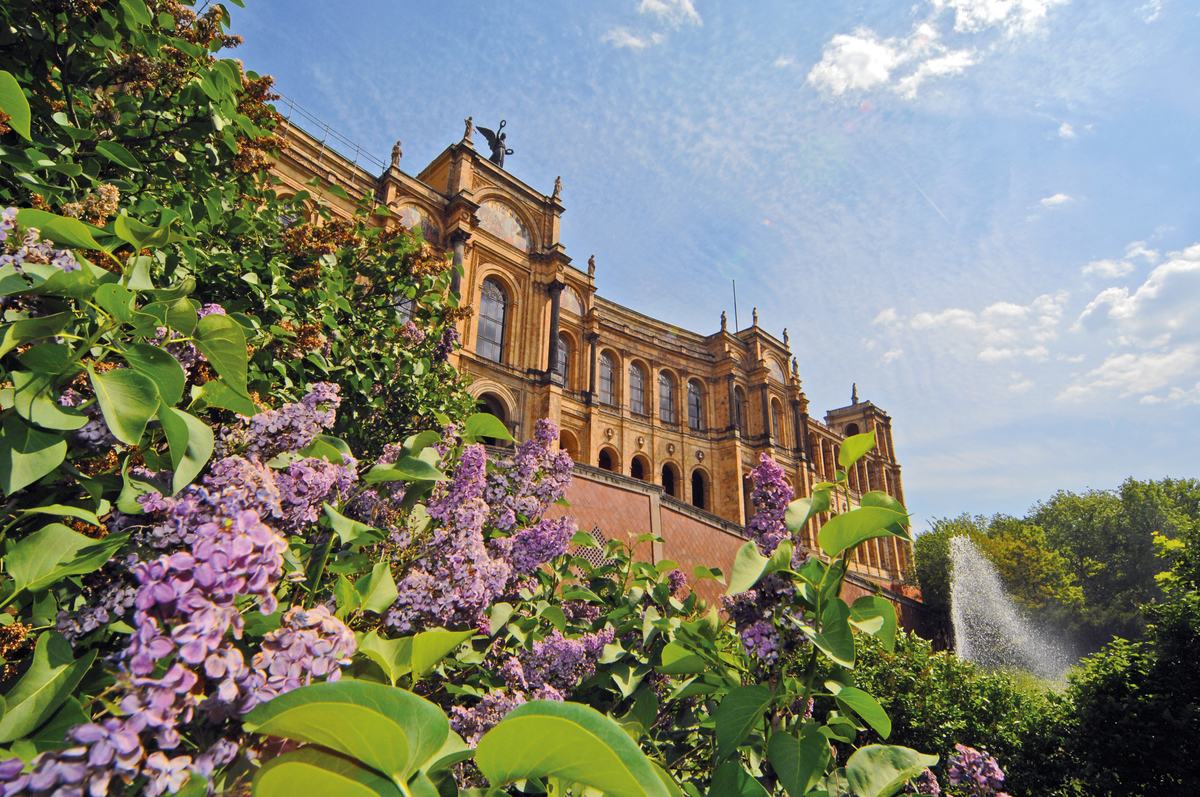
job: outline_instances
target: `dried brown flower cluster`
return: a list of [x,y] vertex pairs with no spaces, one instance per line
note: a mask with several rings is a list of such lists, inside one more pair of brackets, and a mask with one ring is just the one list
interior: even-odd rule
[[294,225],[283,232],[281,236],[286,252],[295,257],[318,257],[361,244],[362,239],[354,233],[354,223],[349,220],[335,220],[319,227],[309,223]]
[[63,215],[73,218],[80,218],[94,225],[103,226],[109,218],[117,213],[119,205],[120,192],[115,186],[108,184],[101,184],[93,191],[89,191],[82,202],[71,202],[64,205],[62,210]]
[[32,648],[30,636],[32,626],[15,622],[7,626],[0,626],[0,656],[6,663],[0,673],[0,680],[7,680],[16,674],[16,664],[6,662],[19,661],[23,656],[22,650]]
[[10,115],[0,110],[0,135],[7,134],[11,129],[7,123],[12,120],[11,119]]
[[446,308],[443,313],[447,324],[452,324],[458,321],[468,319],[472,317],[474,313],[473,307],[470,304],[456,308]]
[[107,528],[90,524],[80,519],[77,519],[69,525],[72,529],[86,537],[97,540],[104,539],[109,533]]
[[451,266],[446,256],[430,244],[426,243],[410,251],[403,256],[401,263],[405,273],[413,277],[420,278],[441,273]]
[[102,473],[114,471],[120,464],[115,450],[111,448],[102,455],[92,458],[75,460],[70,463],[83,474],[89,477]]
[[296,359],[314,351],[326,352],[329,346],[328,339],[322,334],[320,325],[312,324],[305,324],[298,329],[288,322],[282,321],[277,325],[282,329],[296,336],[291,340],[279,340],[275,342],[276,351],[280,357],[287,359]]

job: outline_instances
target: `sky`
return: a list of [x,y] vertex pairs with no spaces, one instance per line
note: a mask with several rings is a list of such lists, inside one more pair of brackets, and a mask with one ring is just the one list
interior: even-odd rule
[[598,292],[609,299],[703,335],[717,331],[722,310],[733,320],[732,280],[737,280],[738,318],[744,328],[756,306],[762,326],[779,337],[786,326],[814,416],[848,403],[851,387],[891,415],[908,507],[919,526],[964,512],[1019,515],[1060,489],[1115,488],[1126,478],[1200,477],[1200,6],[1184,0],[931,0],[847,3],[709,0],[609,0],[605,2],[392,2],[247,0],[247,9],[230,8],[234,30],[247,40],[235,53],[252,70],[275,76],[277,89],[347,139],[384,161],[397,138],[403,142],[401,168],[413,175],[462,135],[464,117],[491,128],[506,120],[510,173],[549,194],[557,174],[564,185],[561,240],[577,265],[596,255]]

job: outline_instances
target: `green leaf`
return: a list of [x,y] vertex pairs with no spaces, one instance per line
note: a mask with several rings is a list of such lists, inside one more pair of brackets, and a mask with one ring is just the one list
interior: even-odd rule
[[898,624],[895,606],[887,599],[875,596],[863,596],[855,600],[851,608],[850,623],[861,630],[876,636],[889,652],[893,651],[898,628]]
[[839,450],[838,463],[842,468],[848,468],[856,462],[864,455],[876,446],[875,431],[871,431],[846,438]]
[[303,795],[326,795],[330,797],[403,797],[402,791],[391,780],[347,757],[316,747],[306,747],[271,759],[255,774],[252,793],[256,797],[299,797]]
[[819,513],[829,511],[831,503],[830,490],[815,490],[812,497],[795,500],[790,503],[785,514],[785,526],[791,532],[796,532],[802,529],[811,518]]
[[772,703],[773,696],[769,688],[761,684],[755,684],[734,689],[722,700],[715,714],[715,735],[717,743],[717,760],[723,760],[735,754],[739,745],[753,729],[762,723],[765,710]]
[[686,793],[682,790],[673,778],[660,766],[651,760],[651,765],[659,779],[667,790],[669,797],[687,797]]
[[475,631],[451,631],[444,629],[432,629],[415,635],[412,643],[411,664],[415,679],[419,680],[430,673],[439,662],[474,635]]
[[868,693],[860,689],[846,686],[837,691],[836,699],[844,713],[848,708],[874,729],[884,740],[890,736],[892,726],[890,719],[880,704]]
[[923,755],[912,749],[896,746],[870,745],[856,751],[847,762],[846,775],[853,793],[859,797],[890,797],[902,789],[905,783],[924,769],[936,765],[939,760],[937,756]]
[[169,407],[176,406],[182,397],[187,377],[177,359],[161,347],[141,343],[126,345],[121,353],[123,357],[132,369],[150,379],[156,386],[163,402]]
[[508,429],[500,419],[488,413],[476,413],[468,418],[465,424],[465,430],[464,439],[469,443],[479,442],[481,438],[492,438],[507,441],[515,441]]
[[3,327],[4,332],[3,337],[0,341],[0,357],[21,345],[45,338],[56,336],[61,332],[72,319],[72,313],[66,312],[52,315],[20,320]]
[[20,135],[27,140],[31,140],[31,113],[28,101],[15,77],[6,71],[0,71],[0,109],[10,117],[8,124]]
[[262,411],[246,396],[239,394],[222,379],[208,381],[203,385],[197,398],[207,407],[227,409],[244,416],[251,417]]
[[131,369],[115,369],[99,374],[89,365],[88,369],[92,385],[105,420],[112,434],[119,440],[129,445],[139,445],[148,421],[156,414],[160,402],[158,388],[151,379]]
[[13,371],[9,374],[13,382],[13,402],[17,411],[23,418],[44,429],[60,431],[68,431],[80,428],[87,423],[88,417],[74,408],[61,406],[48,389],[54,378],[51,373],[34,373],[19,371]]
[[755,541],[747,542],[739,549],[734,561],[726,594],[731,596],[740,594],[754,587],[760,579],[771,573],[790,568],[793,551],[791,540],[782,540],[770,558],[762,556]]
[[89,573],[103,565],[124,542],[127,535],[112,534],[99,541],[93,540],[61,524],[51,524],[20,540],[4,558],[6,569],[13,578],[15,591],[25,590],[36,592],[51,586],[62,578]]
[[168,441],[174,473],[172,483],[172,494],[176,493],[191,482],[204,468],[213,452],[215,443],[213,430],[204,422],[189,413],[170,408],[164,403],[159,403],[158,416]]
[[333,464],[343,465],[345,461],[343,457],[343,452],[319,436],[303,449],[295,452],[297,456],[304,457],[310,457],[322,459]]
[[439,707],[407,691],[380,684],[344,679],[333,683],[323,683],[299,688],[259,705],[244,717],[243,726],[249,732],[319,744],[357,759],[403,783],[442,747],[449,732],[449,724]]
[[905,507],[895,498],[883,491],[870,491],[862,495],[859,503],[863,506],[872,506],[886,508],[903,515],[908,515]]
[[32,735],[28,737],[39,752],[63,749],[67,731],[75,725],[90,722],[90,716],[84,712],[81,703],[74,696],[67,698],[55,714]]
[[711,665],[704,659],[693,652],[676,640],[669,643],[663,648],[661,662],[657,669],[661,673],[674,675],[687,674],[697,674],[707,671]]
[[165,326],[184,335],[192,335],[198,324],[197,306],[194,300],[186,298],[179,298],[168,301],[155,301],[143,307],[142,312],[156,319],[158,326]]
[[377,631],[372,631],[359,640],[357,650],[379,665],[394,687],[399,676],[412,672],[411,659],[413,636],[396,639],[384,639],[378,636]]
[[248,357],[244,332],[239,324],[227,316],[214,313],[200,319],[195,332],[195,344],[231,388],[239,394],[245,396],[247,391],[247,373]]
[[96,151],[105,157],[126,169],[133,171],[142,171],[141,166],[129,151],[122,146],[114,142],[106,141],[101,141],[96,143]]
[[47,514],[61,517],[66,516],[79,518],[93,525],[100,526],[101,522],[95,513],[81,508],[59,504],[51,504],[20,510],[24,513],[31,514]]
[[68,446],[63,437],[33,429],[14,415],[8,415],[0,426],[0,487],[8,496],[55,471],[65,458]]
[[330,523],[331,528],[337,533],[342,543],[358,545],[371,544],[384,539],[383,533],[379,530],[348,518],[341,514],[328,503],[323,503],[324,512]]
[[448,477],[426,460],[414,457],[402,457],[392,464],[380,464],[376,465],[364,475],[363,479],[367,484],[399,480],[408,481],[447,481]]
[[818,541],[821,548],[831,557],[839,556],[842,552],[872,538],[895,536],[907,540],[911,539],[903,529],[908,523],[908,516],[880,507],[862,507],[834,516],[823,525],[818,534]]
[[147,248],[164,246],[169,240],[169,224],[157,228],[151,227],[127,216],[117,215],[114,224],[114,230],[117,236],[131,245],[136,252]]
[[371,611],[377,614],[382,614],[398,598],[398,592],[390,568],[390,561],[386,560],[375,564],[370,574],[362,577],[355,584],[355,590],[359,597],[359,604],[363,609]]
[[580,704],[545,701],[534,701],[518,707],[481,739],[476,748],[476,764],[494,788],[521,781],[544,777],[555,777],[584,785],[603,792],[608,797],[669,797],[669,793],[638,746],[620,726],[595,710]]
[[726,583],[720,568],[711,568],[704,566],[698,565],[693,568],[693,573],[698,581],[709,579],[716,581],[721,584]]
[[0,743],[8,743],[26,736],[48,719],[68,698],[82,679],[96,657],[96,650],[91,651],[78,661],[74,659],[70,643],[60,634],[54,631],[45,631],[38,637],[30,667],[5,697],[7,710],[0,722]]
[[836,597],[826,608],[822,617],[821,633],[817,633],[808,626],[802,626],[801,630],[813,641],[814,645],[824,652],[834,662],[849,669],[853,667],[855,656],[855,648],[853,636],[848,621],[850,610],[844,601]]
[[714,771],[712,783],[709,793],[710,797],[769,797],[769,793],[750,773],[746,772],[740,761],[734,760],[721,765]]
[[798,739],[790,734],[778,731],[772,734],[768,744],[768,757],[772,766],[789,797],[803,797],[814,787],[824,774],[830,759],[829,741],[812,724],[804,725],[802,736]]
[[149,333],[156,325],[154,316],[136,311],[134,307],[135,293],[122,285],[110,283],[99,287],[95,293],[94,300],[97,305],[112,317],[121,323],[144,329]]

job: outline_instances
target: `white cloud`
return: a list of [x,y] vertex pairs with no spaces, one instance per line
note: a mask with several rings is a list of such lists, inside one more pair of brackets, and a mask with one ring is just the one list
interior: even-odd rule
[[1049,356],[1049,351],[1045,346],[1039,345],[1024,349],[1018,348],[1003,348],[989,347],[982,350],[977,354],[977,359],[986,362],[996,362],[1021,356],[1027,357],[1036,362],[1045,361]]
[[1052,6],[1062,4],[1070,0],[932,0],[937,9],[953,8],[955,12],[955,30],[961,32],[978,32],[994,26],[1002,26],[1010,36],[1034,31],[1047,14],[1048,9]]
[[1077,134],[1074,131],[1073,127],[1068,122],[1063,122],[1058,131],[1059,138],[1075,138]]
[[652,40],[636,36],[624,28],[618,27],[610,30],[601,38],[601,41],[611,44],[615,47],[620,48],[627,48],[635,50],[641,50],[651,46]]
[[784,56],[780,56],[773,62],[773,66],[780,68],[784,68],[793,64],[794,62],[791,57]]
[[872,323],[875,324],[887,324],[889,325],[897,323],[901,320],[895,308],[889,308],[879,313]]
[[1138,257],[1143,259],[1150,264],[1156,263],[1160,256],[1157,251],[1146,248],[1146,241],[1136,241],[1130,243],[1126,248],[1125,257],[1121,260],[1102,260],[1090,262],[1082,268],[1082,273],[1086,275],[1096,273],[1103,277],[1112,278],[1123,276],[1135,270],[1136,266],[1130,261]]
[[[1150,352],[1126,353],[1110,355],[1102,365],[1088,373],[1085,378],[1071,385],[1059,394],[1058,399],[1066,401],[1078,401],[1088,397],[1098,389],[1113,388],[1120,390],[1123,397],[1139,393],[1147,394],[1167,385],[1177,377],[1195,372],[1200,365],[1200,345],[1186,345],[1167,352]],[[1180,390],[1181,397],[1187,394]]]
[[[1147,347],[1164,345],[1169,341],[1187,341],[1200,339],[1200,243],[1182,251],[1170,253],[1166,262],[1154,268],[1141,286],[1131,293],[1127,287],[1113,287],[1103,290],[1090,302],[1072,327],[1072,331],[1113,329],[1120,335],[1123,342]],[[1137,254],[1144,257],[1154,253],[1138,248]],[[1134,251],[1135,244],[1130,244],[1130,251]]]
[[[972,333],[984,346],[997,350],[980,359],[991,360],[1006,359],[1001,346],[1008,348],[1018,341],[1024,340],[1039,343],[1055,338],[1067,295],[1061,293],[1054,295],[1046,294],[1038,297],[1028,305],[1018,305],[1007,302],[994,303],[977,314],[969,310],[953,307],[936,314],[927,312],[915,314],[909,324],[917,330],[949,327]],[[1014,351],[1011,356],[1022,355],[1039,358],[1048,353],[1037,347]]]
[[1022,379],[1022,374],[1018,372],[1012,372],[1011,376],[1014,381],[1008,388],[1011,392],[1020,393],[1026,392],[1033,387],[1035,383],[1029,379]]
[[1187,404],[1200,404],[1200,382],[1198,382],[1189,391],[1179,387],[1172,388],[1168,396],[1170,400],[1176,401]]
[[918,87],[927,77],[955,75],[959,74],[975,63],[973,51],[962,50],[948,52],[946,55],[924,61],[918,67],[916,71],[898,81],[896,89],[902,96],[909,98],[915,97]]
[[903,356],[903,350],[899,348],[892,348],[883,355],[881,359],[881,363],[889,363]]
[[1148,25],[1160,16],[1162,8],[1161,0],[1151,0],[1136,10],[1145,14],[1143,18]]
[[1057,207],[1074,201],[1073,198],[1063,193],[1059,193],[1052,196],[1041,199],[1040,202],[1044,207],[1049,208]]
[[880,41],[872,31],[861,29],[853,35],[841,34],[834,36],[824,49],[821,61],[812,68],[806,81],[840,96],[850,89],[867,89],[888,81],[890,74],[902,61],[895,40]]
[[702,19],[694,7],[692,0],[641,0],[638,9],[639,13],[648,13],[653,15],[673,26],[678,27],[683,24],[702,25]]

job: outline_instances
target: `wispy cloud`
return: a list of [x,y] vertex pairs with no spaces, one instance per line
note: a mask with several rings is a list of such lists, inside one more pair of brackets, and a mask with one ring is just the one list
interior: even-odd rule
[[699,26],[703,23],[691,0],[641,0],[638,9],[639,13],[650,14],[675,27],[687,24]]
[[1058,133],[1059,137],[1066,139],[1076,138],[1077,136],[1072,126],[1068,122],[1063,122],[1059,128]]
[[885,364],[893,361],[903,356],[903,350],[900,348],[892,348],[883,354],[881,358],[881,363]]
[[641,50],[648,47],[653,43],[657,43],[650,37],[638,37],[625,28],[618,27],[610,30],[602,36],[601,41],[612,45],[617,48],[626,48],[636,50]]
[[1090,262],[1082,268],[1082,274],[1087,275],[1094,273],[1106,278],[1114,278],[1123,276],[1135,270],[1136,266],[1132,261],[1140,256],[1150,264],[1156,263],[1159,258],[1159,252],[1146,248],[1146,241],[1134,241],[1127,246],[1125,257],[1120,260],[1105,259]]
[[1055,208],[1073,202],[1075,199],[1064,193],[1057,193],[1052,196],[1041,199],[1040,204],[1047,208]]
[[[887,85],[903,97],[914,98],[922,84],[929,78],[958,75],[979,62],[982,52],[993,52],[996,48],[986,44],[982,36],[991,30],[1002,31],[1010,38],[1034,32],[1046,16],[1049,8],[1070,0],[931,0],[925,19],[915,24],[906,36],[883,38],[868,27],[860,27],[851,34],[835,34],[823,48],[821,60],[809,71],[808,82],[818,89],[836,96],[853,91],[863,91]],[[943,13],[948,8],[954,11],[954,33],[971,34],[980,45],[953,50],[940,42]]]
[[[1102,365],[1088,373],[1085,377],[1063,390],[1057,398],[1063,401],[1081,401],[1100,389],[1118,389],[1122,396],[1153,392],[1165,386],[1178,377],[1195,373],[1200,364],[1200,346],[1188,344],[1167,352],[1130,352],[1108,356]],[[1152,399],[1149,403],[1156,403],[1156,399]]]
[[794,63],[794,59],[787,56],[779,56],[772,64],[777,68],[786,68]]

